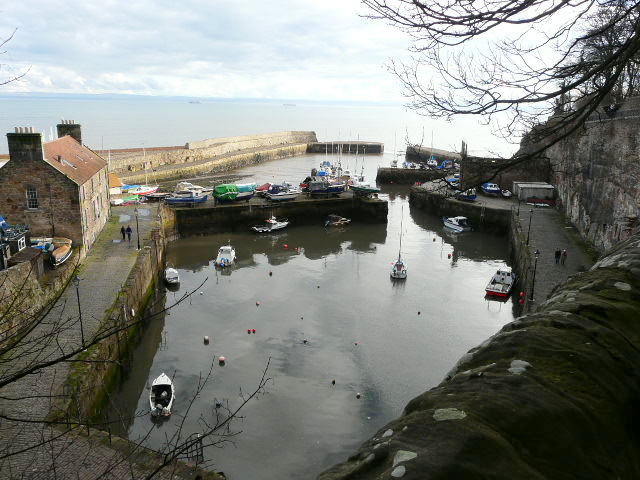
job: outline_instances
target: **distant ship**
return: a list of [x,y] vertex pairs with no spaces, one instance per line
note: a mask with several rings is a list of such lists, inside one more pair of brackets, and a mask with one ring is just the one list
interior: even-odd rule
[[289,103],[284,103],[283,106],[288,107],[295,107],[296,105],[297,104]]
[[202,102],[195,100],[191,100],[193,101],[189,101],[188,103],[193,104],[199,104]]

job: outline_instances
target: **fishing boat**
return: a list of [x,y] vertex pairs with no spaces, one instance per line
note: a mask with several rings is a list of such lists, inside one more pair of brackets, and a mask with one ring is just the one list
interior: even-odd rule
[[486,195],[491,196],[496,196],[500,195],[501,191],[500,187],[497,184],[489,182],[485,182],[487,183],[483,183],[481,187],[481,191]]
[[208,196],[207,194],[202,193],[202,191],[194,190],[186,190],[180,192],[174,193],[166,197],[165,198],[165,203],[169,205],[184,204],[191,204],[202,203],[206,201]]
[[171,411],[175,398],[175,389],[172,381],[164,372],[153,381],[149,396],[151,415],[155,417],[167,417],[171,415]]
[[459,200],[472,202],[476,200],[477,196],[475,188],[471,188],[466,190],[462,192],[459,192],[454,196]]
[[402,228],[403,222],[401,217],[400,241],[398,257],[394,262],[390,274],[391,278],[396,279],[406,279],[407,275],[407,269],[405,264],[401,257],[402,233]]
[[170,285],[176,285],[180,283],[180,280],[178,271],[174,268],[169,267],[165,269],[164,274],[164,278],[166,283]]
[[235,250],[230,244],[219,247],[217,256],[215,260],[215,265],[224,268],[232,265],[235,263],[236,255]]
[[251,227],[254,232],[258,233],[267,233],[283,229],[289,225],[289,221],[286,219],[278,219],[274,216],[272,216],[265,220],[265,225],[260,225]]
[[509,295],[513,288],[517,276],[510,270],[504,269],[499,269],[493,276],[485,289],[487,295],[492,295],[500,297],[505,297]]
[[148,195],[154,193],[158,190],[159,186],[140,185],[135,188],[129,190],[126,192],[130,195],[139,195],[143,196]]
[[445,227],[457,232],[462,232],[471,231],[472,227],[470,223],[466,217],[460,216],[454,217],[442,217],[443,222]]
[[326,221],[325,222],[324,226],[327,227],[338,227],[346,225],[350,223],[352,219],[348,219],[335,214],[329,214]]

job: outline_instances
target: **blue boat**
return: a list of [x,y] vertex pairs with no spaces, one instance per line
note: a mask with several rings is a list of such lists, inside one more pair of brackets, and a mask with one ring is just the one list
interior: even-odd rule
[[486,195],[493,196],[497,196],[501,194],[501,190],[499,186],[497,184],[489,182],[485,182],[487,183],[482,184],[481,188],[482,192]]
[[476,200],[477,198],[476,190],[475,188],[471,188],[462,192],[458,192],[455,196],[459,200],[472,202]]
[[206,201],[208,195],[197,191],[181,191],[173,194],[165,198],[165,202],[170,205],[183,204],[193,204],[202,203]]
[[441,164],[434,168],[440,170],[444,169],[453,168],[453,162],[450,160],[444,160]]

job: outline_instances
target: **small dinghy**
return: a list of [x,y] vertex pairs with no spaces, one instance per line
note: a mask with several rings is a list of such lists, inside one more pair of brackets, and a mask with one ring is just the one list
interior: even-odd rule
[[152,384],[150,394],[150,401],[151,415],[155,417],[167,417],[171,415],[171,411],[175,396],[175,391],[174,386],[170,378],[164,373],[163,373],[155,379]]
[[175,285],[179,284],[180,281],[178,271],[174,268],[169,267],[165,269],[164,276],[165,282],[170,285]]
[[283,229],[289,225],[289,221],[283,218],[278,220],[275,216],[271,216],[270,218],[265,220],[265,225],[252,226],[252,230],[258,233],[267,233]]
[[236,256],[235,249],[229,244],[220,247],[215,261],[215,265],[222,268],[228,267],[234,264]]

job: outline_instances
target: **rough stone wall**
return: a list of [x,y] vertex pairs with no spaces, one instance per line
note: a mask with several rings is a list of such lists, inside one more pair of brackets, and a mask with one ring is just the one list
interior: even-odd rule
[[111,153],[110,170],[119,174],[140,171],[144,174],[145,162],[150,177],[154,175],[152,171],[164,165],[176,165],[204,160],[245,150],[262,148],[266,149],[289,145],[306,144],[317,141],[315,132],[303,132],[292,131],[267,134],[222,138],[188,143],[185,148],[165,149],[148,149],[145,154],[142,150],[134,152]]
[[585,129],[547,150],[552,166],[552,182],[556,187],[563,212],[576,227],[584,238],[602,252],[639,230],[638,218],[640,211],[640,162],[639,158],[640,116],[627,116],[623,109],[615,117],[586,123]]
[[108,220],[110,212],[108,177],[108,169],[106,165],[90,179],[79,188],[80,208],[84,225],[83,238],[83,244],[89,249]]
[[546,159],[530,160],[502,170],[510,159],[474,157],[470,156],[461,161],[461,176],[466,186],[476,186],[488,181],[496,183],[503,189],[512,190],[514,181],[540,182],[549,182],[551,173],[550,162]]
[[[58,171],[36,156],[36,158],[14,158],[0,169],[0,203],[3,215],[10,224],[17,223],[27,223],[30,227],[32,236],[61,236],[69,238],[77,245],[83,242],[82,230],[80,219],[79,195],[77,185]],[[26,191],[28,187],[36,188],[38,199],[38,209],[27,209]]]
[[463,356],[439,385],[409,402],[402,416],[383,427],[347,460],[320,475],[320,480],[347,480],[393,478],[408,480],[470,478],[519,479],[640,478],[640,464],[637,414],[640,395],[640,352],[637,347],[640,342],[640,233],[611,251],[587,272],[576,275],[557,288],[535,313],[520,317],[505,326],[495,335]]

